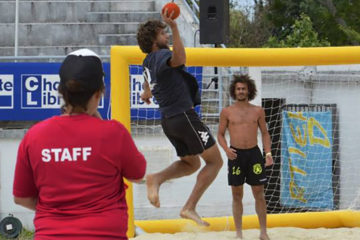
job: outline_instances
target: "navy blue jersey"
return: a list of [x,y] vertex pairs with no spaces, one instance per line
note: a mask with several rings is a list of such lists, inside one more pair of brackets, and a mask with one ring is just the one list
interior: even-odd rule
[[199,104],[200,104],[200,97],[199,88],[196,79],[192,75],[185,71],[185,66],[181,66],[173,68],[169,65],[169,61],[172,56],[172,52],[167,49],[162,49],[155,52],[153,52],[147,55],[143,63],[144,72],[144,76],[149,82],[151,91],[159,105],[163,117],[170,117],[186,111]]

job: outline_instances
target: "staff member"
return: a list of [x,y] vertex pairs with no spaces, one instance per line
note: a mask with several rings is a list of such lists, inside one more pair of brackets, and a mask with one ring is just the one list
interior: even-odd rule
[[66,57],[61,66],[59,91],[65,102],[65,112],[60,116],[54,116],[35,125],[27,132],[20,144],[18,152],[13,190],[15,203],[35,211],[35,240],[48,239],[74,239],[78,240],[107,239],[127,239],[126,235],[128,218],[123,177],[135,182],[141,180],[145,174],[146,162],[143,156],[137,149],[130,135],[123,125],[114,120],[107,121],[99,118],[97,109],[105,88],[103,79],[104,75],[101,60],[95,53],[87,49],[82,49],[71,53]]

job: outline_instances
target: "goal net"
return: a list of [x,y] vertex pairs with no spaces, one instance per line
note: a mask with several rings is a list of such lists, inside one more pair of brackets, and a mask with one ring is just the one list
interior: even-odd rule
[[[329,65],[321,57],[317,65],[312,58],[308,64],[306,58],[299,65],[280,67],[257,64],[264,67],[240,67],[241,65],[252,65],[251,59],[245,64],[235,57],[220,64],[215,59],[212,65],[210,56],[208,60],[192,60],[197,54],[188,54],[188,61],[197,67],[188,67],[188,71],[198,80],[202,95],[202,104],[197,110],[203,120],[210,128],[216,139],[219,116],[221,109],[233,103],[228,90],[233,74],[249,74],[256,82],[259,96],[251,103],[262,106],[265,110],[267,125],[271,136],[274,165],[266,169],[268,181],[264,191],[269,213],[279,213],[317,211],[328,211],[342,209],[360,209],[360,161],[356,150],[360,141],[360,104],[360,65]],[[147,105],[141,101],[139,96],[142,91],[142,68],[139,60],[129,60],[129,93],[131,120],[131,132],[139,149],[146,157],[148,164],[147,173],[158,172],[178,159],[174,149],[162,131],[160,124],[160,116],[156,103]],[[169,181],[162,185],[160,191],[161,209],[156,209],[147,201],[145,185],[134,185],[134,200],[135,220],[177,218],[181,209],[188,197],[196,180],[197,172],[190,176]],[[231,190],[227,183],[227,157],[221,148],[224,164],[218,176],[200,200],[197,209],[201,217],[232,216],[231,208],[232,202]],[[255,214],[254,202],[250,187],[245,186],[243,203],[245,215]],[[355,59],[344,63],[339,60],[339,64],[348,63],[357,63]],[[258,140],[260,149],[262,146],[260,134]],[[218,58],[228,53],[220,52]],[[273,64],[270,57],[267,63]],[[284,65],[290,65],[283,59]],[[233,67],[222,67],[227,65]]]
[[357,173],[360,169],[356,154],[356,144],[360,139],[356,132],[360,125],[355,119],[359,116],[358,112],[360,108],[356,103],[360,99],[357,91],[359,91],[360,69],[358,65],[339,65],[335,66],[302,66],[290,68],[262,69],[262,104],[265,109],[270,133],[272,137],[272,147],[275,157],[275,164],[269,171],[270,180],[266,188],[266,197],[268,204],[268,211],[275,212],[334,210],[354,207],[360,185],[357,181],[358,177]]

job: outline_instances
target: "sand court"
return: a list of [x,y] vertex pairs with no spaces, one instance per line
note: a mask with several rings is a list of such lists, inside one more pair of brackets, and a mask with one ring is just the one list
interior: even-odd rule
[[[289,227],[283,227],[279,228],[268,228],[268,234],[271,239],[278,240],[346,240],[360,240],[360,228],[334,228],[330,229],[326,228],[308,229]],[[197,232],[183,232],[172,234],[151,233],[142,234],[134,238],[129,238],[132,240],[202,240],[226,240],[235,239],[235,231],[209,232]],[[249,229],[243,231],[243,240],[259,240],[259,229]]]

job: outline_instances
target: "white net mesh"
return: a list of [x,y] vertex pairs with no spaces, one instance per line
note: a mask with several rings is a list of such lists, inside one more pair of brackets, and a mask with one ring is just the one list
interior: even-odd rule
[[[276,152],[277,162],[273,169],[268,189],[273,187],[273,192],[267,194],[271,210],[276,212],[281,211],[297,210],[301,211],[342,209],[349,208],[356,197],[356,193],[360,186],[357,179],[360,166],[356,152],[357,143],[360,139],[360,124],[355,120],[359,115],[360,106],[356,103],[360,100],[359,92],[359,83],[360,77],[359,66],[318,66],[314,67],[274,68],[270,70],[262,70],[262,97],[269,120],[269,130],[273,137],[273,148]],[[272,113],[276,109],[276,105],[280,105],[282,113]],[[280,196],[280,201],[276,200],[275,196]],[[281,141],[274,140],[275,136]]]
[[[360,113],[360,67],[356,65],[336,65],[338,66],[290,67],[253,69],[239,68],[192,67],[188,69],[198,80],[202,90],[202,105],[198,110],[203,120],[210,128],[216,138],[219,115],[222,108],[231,104],[228,89],[234,72],[255,74],[259,95],[253,104],[262,105],[265,109],[268,128],[272,141],[272,150],[275,164],[267,170],[268,182],[265,193],[269,213],[331,210],[351,208],[360,209],[360,162],[356,151],[360,138],[360,124],[358,120]],[[175,151],[161,130],[160,118],[155,105],[146,106],[139,99],[142,81],[142,68],[138,66],[130,66],[131,93],[132,133],[139,148],[144,154],[148,161],[147,173],[156,172],[164,168],[177,159]],[[196,173],[191,176],[173,180],[163,184],[160,191],[161,209],[155,209],[147,202],[145,185],[134,185],[134,206],[136,219],[148,219],[177,218],[180,210],[190,193],[196,178]],[[203,217],[232,216],[231,207],[232,198],[230,189],[227,185],[226,155],[221,151],[225,163],[218,176],[199,202],[198,211]],[[250,188],[246,186],[243,201],[245,215],[255,213],[254,202]],[[263,145],[259,136],[259,146]]]

